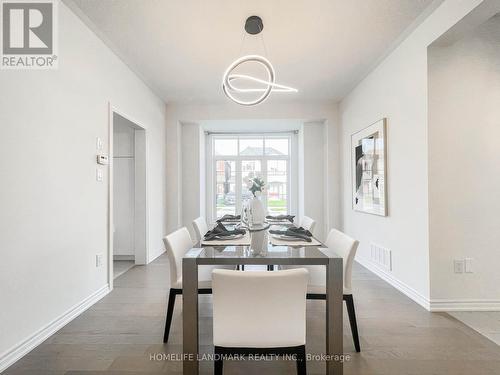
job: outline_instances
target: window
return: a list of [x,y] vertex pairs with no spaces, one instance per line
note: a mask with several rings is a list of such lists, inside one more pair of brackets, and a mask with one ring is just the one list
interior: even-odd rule
[[209,178],[211,189],[209,202],[213,202],[211,209],[213,220],[226,214],[239,214],[242,208],[253,196],[247,187],[248,179],[254,177],[262,177],[266,183],[266,189],[261,199],[269,213],[274,215],[291,213],[291,196],[290,192],[291,178],[291,152],[293,141],[293,133],[286,134],[266,135],[243,134],[237,135],[213,135],[209,136],[208,159],[212,172]]

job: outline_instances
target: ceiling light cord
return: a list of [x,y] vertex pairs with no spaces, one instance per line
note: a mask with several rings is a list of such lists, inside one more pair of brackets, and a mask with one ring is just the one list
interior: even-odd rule
[[260,28],[261,32],[259,32],[260,38],[261,36],[261,41],[263,46],[264,52],[264,56],[267,58],[269,58],[269,56],[265,41],[264,42],[264,37],[262,33],[262,28],[261,30]]
[[240,47],[238,54],[239,57],[242,53],[246,38],[246,34],[247,34],[246,32],[242,32],[242,36],[241,40]]

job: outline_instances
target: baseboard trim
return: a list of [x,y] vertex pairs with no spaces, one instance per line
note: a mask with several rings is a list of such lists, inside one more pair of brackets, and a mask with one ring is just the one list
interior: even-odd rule
[[150,263],[160,256],[167,251],[164,249],[162,249],[152,255],[148,261],[148,265]]
[[465,311],[500,311],[500,300],[482,299],[479,300],[475,299],[464,300],[450,299],[429,299],[422,295],[414,289],[396,278],[391,274],[388,273],[366,258],[357,256],[356,261],[407,296],[430,312],[442,312]]
[[135,261],[135,256],[133,255],[113,255],[113,260],[120,261]]
[[0,373],[8,368],[56,332],[94,304],[110,292],[109,284],[107,284],[70,309],[28,338],[0,355]]
[[424,296],[417,291],[413,288],[399,280],[391,274],[380,268],[368,259],[356,255],[356,261],[388,283],[402,293],[427,310],[430,311],[430,306],[429,299]]
[[435,312],[442,312],[465,311],[500,311],[500,300],[454,300],[438,299],[434,299],[430,301],[430,311]]

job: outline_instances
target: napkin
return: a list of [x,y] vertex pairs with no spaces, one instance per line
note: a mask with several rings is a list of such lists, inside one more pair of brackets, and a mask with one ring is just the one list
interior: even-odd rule
[[219,239],[225,236],[228,236],[238,234],[244,234],[247,232],[243,229],[240,229],[228,230],[222,223],[218,222],[216,226],[205,234],[204,239],[206,241],[215,240],[213,239],[219,238]]
[[235,215],[225,214],[224,216],[216,220],[216,222],[233,221],[237,221],[241,220],[241,215]]
[[296,216],[292,215],[277,215],[275,216],[269,215],[265,218],[268,219],[278,221],[283,221],[287,220],[293,223],[294,217]]
[[297,228],[298,227],[292,227],[285,230],[272,230],[268,231],[272,234],[275,234],[288,236],[293,237],[300,238],[307,242],[311,242],[312,233],[309,231],[301,227]]

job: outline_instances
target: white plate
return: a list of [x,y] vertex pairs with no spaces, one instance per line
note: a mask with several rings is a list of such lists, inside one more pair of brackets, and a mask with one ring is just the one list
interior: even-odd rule
[[230,240],[239,239],[244,237],[244,234],[235,234],[233,235],[221,236],[217,236],[212,240]]
[[276,234],[271,235],[275,238],[282,240],[291,241],[307,241],[301,238],[284,235]]

